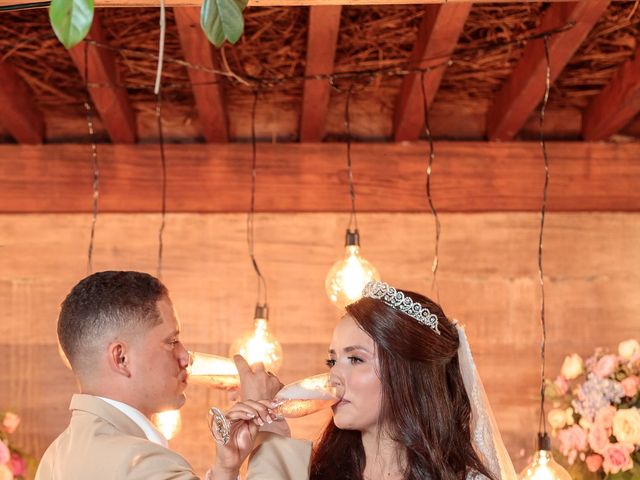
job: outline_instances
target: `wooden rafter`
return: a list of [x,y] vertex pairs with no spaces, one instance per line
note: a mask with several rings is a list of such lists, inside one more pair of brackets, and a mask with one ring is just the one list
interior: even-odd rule
[[44,137],[45,123],[41,113],[32,101],[33,96],[28,86],[20,77],[12,66],[6,61],[0,61],[0,102],[2,113],[0,117],[0,122],[6,129],[18,142],[28,144],[38,144],[43,142]]
[[640,47],[638,47],[634,58],[624,63],[609,84],[590,104],[583,114],[583,139],[588,140],[605,140],[625,126],[629,122],[640,112]]
[[[424,68],[437,65],[441,65],[449,60],[455,48],[471,8],[471,3],[452,3],[444,5],[427,5],[410,60],[410,66]],[[410,74],[405,77],[398,98],[394,115],[394,137],[396,141],[409,141],[417,139],[424,124],[424,113],[422,93],[420,82],[424,78],[424,87],[428,105],[432,104],[445,71],[445,65],[423,74]]]
[[[469,3],[465,0],[249,0],[248,6],[310,6],[333,5],[389,5],[420,4],[431,3],[435,4],[442,3]],[[95,0],[95,7],[158,7],[158,1],[156,0]],[[170,7],[187,6],[201,6],[203,0],[166,0],[165,5]],[[0,0],[0,5],[18,5],[32,3],[31,0]],[[472,3],[513,3],[514,0],[476,0]],[[520,3],[530,3],[537,2],[540,0],[520,0]],[[567,0],[548,0],[551,2],[562,2]]]
[[[545,87],[546,63],[543,39],[538,39],[528,43],[519,62],[502,88],[495,97],[487,115],[487,135],[490,140],[509,140],[514,138],[543,97]],[[608,6],[611,0],[592,0],[553,4],[546,10],[542,19],[540,29],[544,31],[562,27],[574,21],[576,26],[563,32],[550,36],[548,42],[551,77],[551,83],[556,79]]]
[[[89,84],[89,93],[98,114],[113,143],[123,143],[128,144],[136,142],[136,123],[134,113],[128,98],[126,89],[120,85],[115,55],[112,51],[89,43],[81,43],[68,51],[80,74]],[[95,11],[92,27],[87,38],[103,44],[108,42],[100,20],[99,12]],[[88,61],[85,69],[85,48]],[[88,79],[84,78],[88,74]]]
[[[220,77],[207,71],[189,67],[188,72],[194,95],[202,130],[207,142],[225,142],[229,141],[228,123],[224,100],[223,90]],[[210,70],[219,70],[219,64],[216,53],[204,34],[200,26],[200,9],[191,7],[174,8],[175,18],[180,38],[183,54],[186,61],[194,65],[198,65]]]
[[[332,73],[334,62],[341,12],[341,6],[311,6],[309,14],[306,65],[305,76],[321,75]],[[327,79],[307,79],[304,84],[304,88],[300,126],[300,142],[314,142],[321,141],[323,137],[330,96],[330,87]]]
[[[537,211],[540,206],[540,193],[544,179],[539,142],[498,143],[478,142],[437,142],[438,155],[432,186],[433,198],[440,212]],[[548,142],[547,149],[554,160],[553,179],[550,185],[548,208],[552,211],[640,211],[640,165],[635,144]],[[43,147],[0,145],[0,213],[30,213],[87,212],[91,207],[90,162],[86,161],[87,145],[51,144]],[[344,145],[337,143],[301,143],[279,144],[263,143],[259,145],[260,211],[279,212],[327,212],[348,210],[348,178],[344,163]],[[251,170],[250,145],[229,143],[216,145],[166,145],[168,168],[174,174],[168,185],[167,202],[172,212],[244,212],[249,203]],[[424,189],[425,142],[398,143],[355,143],[352,149],[354,176],[357,180],[358,211],[379,212],[428,212]],[[106,186],[100,197],[100,212],[157,212],[160,207],[161,185],[157,145],[101,145],[101,184]]]

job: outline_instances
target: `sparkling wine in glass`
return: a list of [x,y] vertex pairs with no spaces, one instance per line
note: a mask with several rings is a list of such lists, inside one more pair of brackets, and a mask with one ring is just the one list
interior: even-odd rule
[[[298,418],[332,406],[342,398],[343,388],[332,382],[328,373],[305,378],[289,384],[282,388],[276,395],[274,399],[276,406],[272,411],[277,415],[288,418]],[[229,442],[231,435],[231,421],[218,409],[214,407],[209,410],[209,424],[211,432],[216,442],[225,445]]]
[[189,382],[206,385],[210,387],[222,390],[235,390],[239,388],[240,384],[240,380],[238,372],[233,360],[225,357],[197,352],[189,352],[189,366],[186,368],[189,375]]

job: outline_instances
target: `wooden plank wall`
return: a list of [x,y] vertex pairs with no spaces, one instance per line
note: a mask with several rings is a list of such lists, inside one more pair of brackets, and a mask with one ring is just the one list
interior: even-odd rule
[[[539,323],[539,293],[536,258],[539,217],[536,213],[443,214],[439,285],[440,299],[449,315],[465,323],[476,359],[509,449],[518,468],[522,467],[533,444],[537,422]],[[24,416],[15,441],[39,455],[66,424],[68,399],[76,388],[72,376],[58,358],[55,345],[55,327],[58,305],[70,288],[85,274],[90,218],[86,214],[61,215],[0,215],[0,302],[4,317],[0,325],[0,356],[5,360],[0,371],[0,409],[12,408]],[[551,375],[557,374],[563,355],[575,351],[586,355],[596,346],[615,348],[618,342],[640,332],[640,213],[553,213],[548,216],[545,248],[548,312],[548,368]],[[325,299],[323,279],[331,263],[340,256],[347,214],[258,214],[255,223],[256,253],[269,283],[272,328],[283,344],[286,360],[280,376],[285,383],[323,370],[326,347],[339,312]],[[165,235],[164,277],[183,323],[184,341],[191,348],[225,355],[229,343],[250,325],[254,302],[255,282],[246,252],[244,214],[168,214]],[[359,217],[364,254],[392,284],[429,293],[433,240],[433,220],[428,214],[363,214]],[[98,217],[93,268],[156,271],[158,214],[105,214]],[[171,443],[203,473],[215,450],[203,420],[208,405],[227,405],[226,395],[193,385],[183,412],[184,428]],[[319,414],[292,422],[295,435],[312,437],[318,433],[327,417]]]

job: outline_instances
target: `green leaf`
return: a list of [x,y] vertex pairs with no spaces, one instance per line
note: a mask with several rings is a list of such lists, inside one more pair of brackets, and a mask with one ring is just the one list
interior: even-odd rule
[[201,26],[207,37],[216,47],[220,47],[223,43],[225,39],[234,45],[243,33],[244,25],[242,11],[246,6],[248,0],[204,0],[201,9]]
[[49,9],[49,16],[52,27],[57,37],[66,48],[69,49],[81,42],[90,30],[93,19],[94,9],[94,4],[93,0],[52,0]]

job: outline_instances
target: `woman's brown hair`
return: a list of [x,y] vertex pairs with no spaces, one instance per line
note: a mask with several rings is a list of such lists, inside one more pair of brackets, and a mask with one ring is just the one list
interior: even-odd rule
[[[346,307],[347,314],[374,340],[379,362],[378,374],[382,385],[382,400],[380,416],[378,421],[380,428],[404,450],[398,453],[406,460],[405,480],[462,480],[471,470],[492,478],[473,448],[471,441],[470,425],[471,407],[460,372],[457,353],[459,342],[457,330],[437,304],[417,293],[403,292],[438,317],[439,334],[412,318],[377,299],[364,298]],[[340,430],[331,420],[314,452],[310,475],[311,480],[362,480],[366,461],[359,431]]]

